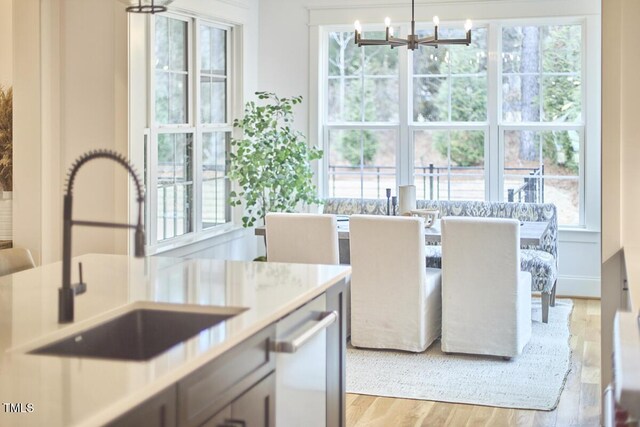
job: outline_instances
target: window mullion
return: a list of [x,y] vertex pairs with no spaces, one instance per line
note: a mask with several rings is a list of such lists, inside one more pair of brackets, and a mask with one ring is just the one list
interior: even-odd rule
[[200,46],[201,42],[200,35],[200,19],[193,19],[193,36],[189,39],[193,41],[190,51],[194,60],[189,61],[193,68],[192,74],[194,83],[192,88],[193,90],[193,117],[195,130],[194,134],[193,155],[193,175],[194,183],[192,187],[192,195],[194,208],[193,213],[194,222],[193,229],[195,233],[200,233],[203,229],[202,219],[203,215],[203,193],[202,189],[203,185],[203,174],[202,170],[203,158],[203,130],[200,104],[202,98],[201,87],[201,69]]
[[410,94],[410,70],[412,66],[412,56],[407,49],[401,49],[398,54],[399,65],[397,78],[399,79],[398,85],[399,113],[398,118],[399,122],[396,149],[396,185],[402,185],[413,184],[413,171],[411,167],[412,149],[412,141],[411,141],[408,127],[411,109],[409,104]]
[[500,130],[498,124],[501,119],[501,109],[502,89],[500,71],[501,73],[501,26],[496,23],[489,24],[488,39],[488,43],[487,86],[487,118],[489,123],[488,142],[486,139],[485,160],[485,175],[486,179],[485,188],[487,200],[494,201],[498,201],[502,200],[502,168],[503,164],[502,157],[503,150],[501,144],[502,139],[499,135]]

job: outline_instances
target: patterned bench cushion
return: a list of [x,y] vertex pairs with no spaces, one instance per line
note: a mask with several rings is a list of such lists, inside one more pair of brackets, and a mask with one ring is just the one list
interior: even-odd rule
[[[532,291],[547,292],[551,292],[552,287],[557,277],[557,270],[554,257],[550,254],[541,250],[521,249],[521,270],[531,273],[532,277]],[[441,268],[442,246],[427,245],[426,248],[426,266],[429,268]]]
[[[529,271],[533,276],[532,290],[550,292],[557,277],[558,265],[558,227],[556,205],[549,203],[540,204],[526,203],[474,201],[454,201],[418,200],[416,206],[420,209],[439,209],[441,217],[446,216],[465,216],[507,218],[514,218],[523,221],[550,221],[549,230],[545,234],[540,245],[523,246],[521,253],[521,267],[523,271]],[[327,213],[347,215],[356,214],[386,215],[386,199],[329,198],[325,202],[323,212]],[[427,267],[440,268],[441,247],[436,243],[427,246]]]

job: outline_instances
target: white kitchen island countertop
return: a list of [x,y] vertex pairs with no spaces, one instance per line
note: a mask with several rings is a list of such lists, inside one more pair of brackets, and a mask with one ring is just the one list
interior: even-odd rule
[[[289,313],[350,275],[350,267],[230,261],[207,259],[184,259],[156,257],[137,259],[124,256],[92,254],[74,258],[72,282],[77,282],[77,262],[82,261],[87,292],[75,298],[75,323],[58,325],[58,291],[61,281],[61,263],[56,263],[0,278],[0,403],[22,404],[23,413],[5,413],[5,405],[0,406],[0,426],[95,426],[109,422]],[[78,332],[137,301],[146,301],[248,308],[244,312],[199,334],[146,362],[117,361],[102,359],[32,355],[25,352],[52,340]],[[34,411],[28,413],[29,403]]]

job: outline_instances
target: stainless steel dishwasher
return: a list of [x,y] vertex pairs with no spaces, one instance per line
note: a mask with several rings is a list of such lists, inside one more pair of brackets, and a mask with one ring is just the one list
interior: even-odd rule
[[322,427],[326,426],[327,408],[327,340],[326,329],[338,319],[338,313],[334,311],[326,312],[326,295],[321,295],[281,320],[276,324],[276,341],[273,348],[276,353],[276,425],[280,427],[311,427],[315,426]]

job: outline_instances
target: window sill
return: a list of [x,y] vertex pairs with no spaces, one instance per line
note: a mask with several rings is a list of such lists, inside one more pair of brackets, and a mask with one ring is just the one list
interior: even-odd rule
[[560,227],[558,230],[558,241],[561,242],[593,243],[599,242],[600,238],[601,230],[589,229],[585,227]]
[[146,252],[147,256],[153,256],[158,255],[188,246],[197,244],[209,240],[215,239],[215,244],[220,244],[230,240],[242,237],[250,229],[231,223],[217,227],[213,229],[204,231],[197,234],[193,233],[175,238],[165,242],[146,247]]

